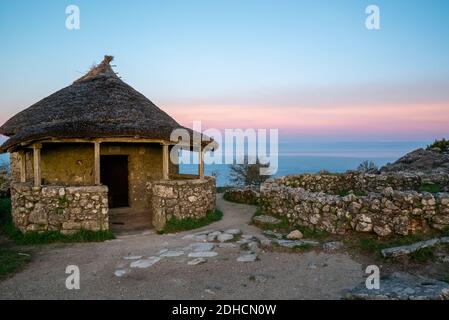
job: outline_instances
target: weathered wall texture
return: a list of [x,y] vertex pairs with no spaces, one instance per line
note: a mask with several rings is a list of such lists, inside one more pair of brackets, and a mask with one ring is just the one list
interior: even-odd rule
[[355,192],[378,192],[389,186],[396,190],[418,190],[422,184],[429,183],[436,183],[443,187],[443,191],[449,191],[449,175],[436,173],[434,174],[405,173],[397,174],[365,174],[357,172],[349,172],[341,174],[307,174],[291,175],[278,178],[277,181],[281,184],[292,187],[301,187],[312,192],[323,192],[335,194],[351,190]]
[[[42,181],[43,185],[66,186],[73,186],[94,185],[94,180],[93,173],[94,159],[93,144],[86,143],[84,144],[65,144],[49,143],[43,145],[41,152],[41,158]],[[131,207],[138,209],[148,208],[149,199],[146,190],[146,185],[148,181],[162,179],[162,147],[157,144],[142,144],[136,143],[130,144],[108,143],[103,143],[101,146],[101,155],[128,155],[129,185],[129,202]],[[14,182],[19,182],[20,178],[20,166],[18,153],[12,153],[10,158],[11,168],[11,176]],[[26,160],[27,182],[33,182],[33,162],[32,151],[26,152]],[[170,173],[178,173],[178,166],[170,163]]]
[[33,231],[59,231],[65,234],[72,234],[82,229],[96,231],[109,229],[108,216],[108,201],[107,194],[108,190],[106,186],[88,186],[76,187],[48,186],[40,188],[34,188],[28,183],[13,183],[11,187],[11,196],[13,220],[15,224],[22,232]]
[[[362,232],[373,232],[381,236],[387,236],[393,234],[404,235],[425,232],[432,228],[440,230],[449,227],[449,193],[438,193],[418,192],[413,190],[403,191],[394,190],[391,186],[385,188],[383,184],[385,177],[381,177],[377,180],[371,174],[367,180],[371,183],[366,184],[368,191],[341,185],[337,183],[333,175],[304,175],[304,177],[295,176],[271,179],[262,185],[260,195],[259,204],[264,211],[287,217],[290,223],[301,225],[338,234],[343,234],[351,230]],[[401,181],[396,186],[393,181],[392,185],[401,188],[415,183],[407,178],[396,176],[394,181]],[[359,192],[366,192],[366,195],[358,195],[351,193],[345,196],[330,194],[338,190],[355,190]],[[314,192],[317,190],[325,190],[330,193]],[[378,186],[372,181],[381,181]],[[369,190],[382,190],[374,193]],[[308,182],[302,184],[303,180]]]
[[205,179],[188,179],[170,180],[166,181],[162,180],[149,182],[147,186],[147,190],[151,196],[150,204],[153,215],[153,226],[158,230],[162,230],[168,220],[174,218],[178,219],[193,218],[200,218],[206,216],[207,212],[215,210],[215,179],[212,177],[205,177]]

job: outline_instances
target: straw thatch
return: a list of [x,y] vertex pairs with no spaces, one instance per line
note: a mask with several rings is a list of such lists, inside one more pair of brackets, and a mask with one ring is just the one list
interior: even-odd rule
[[122,81],[115,73],[110,66],[111,56],[105,56],[103,62],[93,68],[85,75],[69,86],[45,98],[8,120],[0,129],[0,134],[11,137],[0,147],[3,152],[21,143],[52,138],[97,138],[120,137],[133,137],[169,140],[171,132],[175,129],[183,127],[144,96]]

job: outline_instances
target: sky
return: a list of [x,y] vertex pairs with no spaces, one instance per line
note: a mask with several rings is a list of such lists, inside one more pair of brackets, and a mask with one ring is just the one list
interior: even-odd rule
[[[135,88],[184,125],[192,127],[192,121],[200,120],[206,128],[255,128],[280,129],[280,136],[302,139],[398,141],[403,140],[430,140],[449,136],[449,1],[425,0],[327,0],[289,1],[247,0],[111,1],[89,0],[56,1],[0,0],[0,123],[48,95],[70,84],[85,73],[92,64],[100,62],[105,54],[113,55],[115,68],[123,80]],[[380,8],[380,30],[369,30],[365,27],[366,7],[373,4]],[[66,29],[66,7],[73,4],[80,8],[80,30]]]

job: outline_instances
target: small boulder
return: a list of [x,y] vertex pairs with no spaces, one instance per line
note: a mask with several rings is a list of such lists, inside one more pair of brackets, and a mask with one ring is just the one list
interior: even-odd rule
[[291,231],[287,236],[287,239],[294,240],[298,240],[303,238],[303,236],[302,232],[298,230],[293,230],[295,231]]
[[231,234],[225,233],[221,233],[223,234],[218,235],[217,240],[220,242],[224,242],[232,240],[235,237]]

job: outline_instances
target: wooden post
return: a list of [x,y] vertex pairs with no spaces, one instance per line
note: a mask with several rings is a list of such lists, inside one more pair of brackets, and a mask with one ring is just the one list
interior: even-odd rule
[[204,179],[204,158],[203,160],[204,153],[200,145],[199,150],[199,177],[200,179]]
[[41,151],[42,145],[40,144],[34,144],[33,147],[33,157],[34,177],[34,186],[37,187],[41,187]]
[[95,185],[99,185],[101,184],[100,177],[100,142],[96,142],[98,141],[94,142],[94,183]]
[[26,181],[26,156],[25,151],[21,151],[19,152],[20,166],[20,181],[21,183],[25,183]]
[[163,161],[163,170],[162,175],[164,180],[168,180],[169,178],[169,152],[168,145],[164,144],[162,145]]

